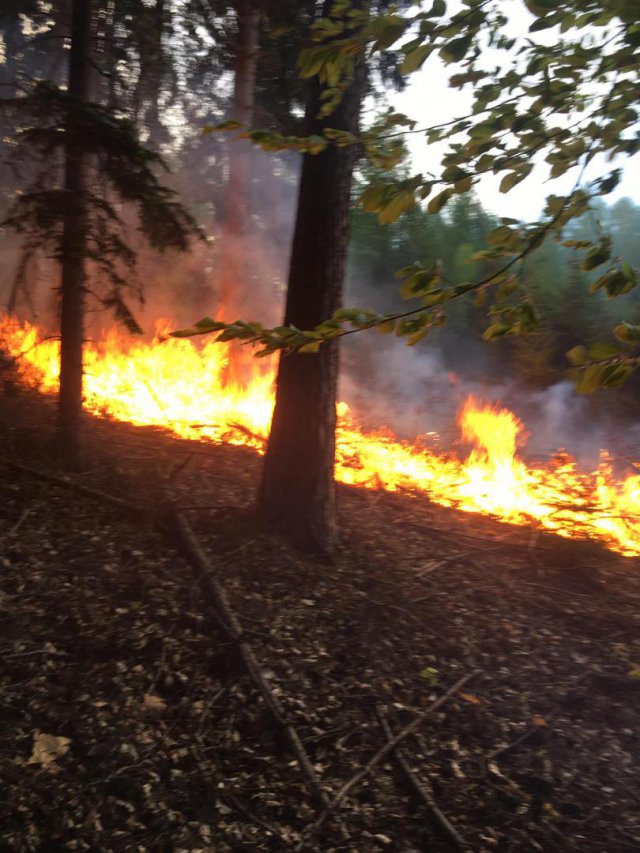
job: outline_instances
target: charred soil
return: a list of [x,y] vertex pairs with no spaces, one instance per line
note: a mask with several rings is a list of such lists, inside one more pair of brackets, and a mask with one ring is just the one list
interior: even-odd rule
[[[246,449],[184,442],[156,430],[85,417],[89,469],[74,482],[123,501],[121,506],[40,475],[56,471],[44,440],[54,421],[51,401],[23,392],[0,398],[0,424],[4,450],[0,468],[0,849],[20,851],[372,851],[609,851],[640,850],[640,560],[622,558],[588,542],[573,542],[430,505],[423,498],[341,487],[338,493],[342,543],[335,563],[308,561],[257,525],[249,511],[260,467],[260,457]],[[391,751],[331,811],[318,800],[221,616],[204,593],[208,576],[191,566],[165,517],[167,496],[189,521],[287,723],[298,735],[329,800],[396,734],[467,673],[474,676],[401,742],[404,766]]]

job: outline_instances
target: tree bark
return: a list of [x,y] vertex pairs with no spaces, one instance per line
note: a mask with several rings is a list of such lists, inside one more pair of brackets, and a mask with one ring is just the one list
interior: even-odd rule
[[[85,283],[85,262],[87,235],[86,179],[86,153],[71,119],[67,128],[64,184],[67,205],[60,248],[61,274],[61,313],[60,330],[61,340],[59,413],[57,439],[60,462],[65,470],[77,470],[80,465],[80,433],[82,405]],[[68,86],[69,93],[78,102],[87,100],[89,84],[89,50],[91,7],[90,0],[74,0],[72,11],[71,46]]]
[[[336,535],[334,471],[337,381],[338,377],[338,342],[333,341],[322,345],[318,354],[294,354],[281,356],[278,372],[275,407],[258,499],[258,509],[268,522],[306,552],[329,556],[335,544]],[[322,154],[304,156],[290,267],[285,316],[285,322],[308,330],[328,318],[341,306],[348,240],[351,182],[357,154],[354,146],[329,146]],[[360,109],[365,87],[365,64],[361,61],[356,64],[356,73],[340,104],[329,117],[318,119],[321,89],[315,82],[306,111],[309,133],[321,133],[326,126],[357,134]]]

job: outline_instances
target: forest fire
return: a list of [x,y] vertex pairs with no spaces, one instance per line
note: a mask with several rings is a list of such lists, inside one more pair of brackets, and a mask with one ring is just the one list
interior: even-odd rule
[[[438,504],[467,511],[484,513],[506,522],[547,529],[569,538],[592,537],[625,556],[640,555],[640,474],[632,474],[619,482],[605,453],[596,471],[582,474],[570,457],[563,455],[540,467],[531,467],[518,457],[517,448],[524,426],[509,410],[478,404],[469,397],[459,412],[461,438],[473,448],[465,459],[431,450],[424,438],[401,442],[389,430],[365,431],[358,426],[345,403],[338,404],[336,479],[344,483],[393,491],[401,489],[424,494]],[[137,342],[114,328],[99,340],[86,346],[85,406],[91,413],[137,424],[162,426],[182,438],[250,446],[262,452],[268,432],[273,403],[273,365],[248,357],[252,378],[241,384],[229,379],[229,346],[211,341],[201,346],[183,338]],[[0,344],[16,360],[21,379],[47,393],[56,393],[58,385],[58,341],[47,338],[39,327],[0,316]]]

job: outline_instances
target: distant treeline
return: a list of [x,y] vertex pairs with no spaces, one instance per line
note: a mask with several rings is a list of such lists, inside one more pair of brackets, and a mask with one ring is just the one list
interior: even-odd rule
[[[640,323],[640,289],[613,300],[602,293],[590,293],[590,286],[602,271],[586,272],[581,269],[581,252],[549,239],[518,271],[519,287],[535,307],[540,322],[536,332],[486,343],[481,336],[487,325],[486,306],[473,294],[448,304],[446,325],[417,346],[423,349],[439,349],[447,368],[469,379],[519,380],[523,385],[538,389],[552,385],[566,377],[569,366],[565,353],[576,345],[612,341],[611,329],[623,318],[633,323]],[[466,194],[451,202],[444,215],[431,215],[418,206],[390,225],[379,223],[377,217],[358,208],[353,211],[349,278],[350,304],[372,304],[383,311],[403,310],[395,272],[418,259],[426,265],[441,260],[445,279],[454,284],[477,280],[493,270],[487,261],[472,260],[476,253],[486,247],[485,236],[500,224],[500,219],[484,210],[478,199]],[[592,238],[604,232],[611,236],[614,256],[618,254],[636,269],[640,268],[640,207],[626,197],[607,207],[602,201],[593,213],[567,226],[562,241]],[[640,397],[640,377],[636,377],[621,389],[606,393],[621,413],[637,417],[636,405]]]

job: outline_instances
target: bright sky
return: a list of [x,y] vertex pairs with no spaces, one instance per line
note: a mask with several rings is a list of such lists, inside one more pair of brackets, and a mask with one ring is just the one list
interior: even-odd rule
[[[471,94],[468,88],[462,91],[449,87],[448,79],[455,71],[453,66],[445,67],[436,56],[432,56],[422,69],[411,76],[409,85],[405,91],[392,96],[393,107],[418,122],[417,127],[426,127],[464,115],[470,111]],[[499,193],[499,184],[503,174],[484,176],[476,187],[476,191],[484,207],[499,215],[530,219],[536,218],[543,208],[548,194],[562,194],[573,187],[576,177],[576,172],[569,172],[557,179],[549,180],[548,166],[541,157],[531,175],[507,194]],[[593,160],[584,178],[588,181],[608,172],[616,166],[624,167],[623,179],[615,191],[606,197],[606,202],[611,203],[627,195],[640,205],[640,154],[634,158],[626,158],[607,164],[602,158]],[[406,138],[413,160],[415,171],[438,173],[440,159],[447,145],[428,146],[423,134],[413,133]],[[511,35],[527,35],[529,25],[534,19],[521,0],[503,0],[502,10],[509,19]],[[496,51],[486,51],[486,66],[492,66],[503,60]],[[535,34],[536,39],[553,38],[556,28]],[[452,12],[459,3],[452,2],[449,7]]]

